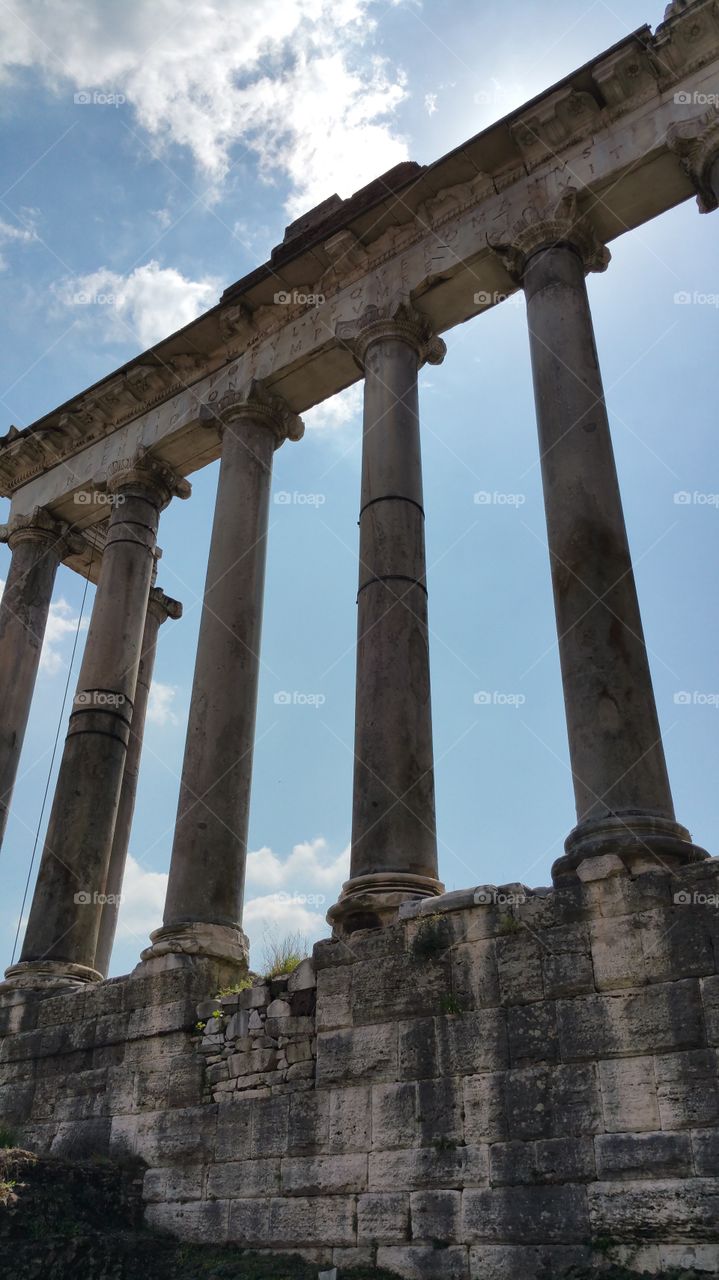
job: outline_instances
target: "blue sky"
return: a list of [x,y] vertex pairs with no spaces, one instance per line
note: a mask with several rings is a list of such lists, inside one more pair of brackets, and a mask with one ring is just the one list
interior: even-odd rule
[[[214,303],[224,287],[264,260],[289,221],[336,190],[344,197],[403,158],[428,163],[640,26],[663,18],[661,1],[623,0],[622,5],[441,0],[282,0],[265,8],[245,0],[104,4],[99,0],[17,0],[0,15],[3,194],[0,198],[0,304],[4,318],[1,430],[27,424]],[[447,335],[446,363],[421,374],[440,871],[448,888],[512,880],[543,885],[574,818],[546,546],[524,304],[519,297]],[[701,217],[692,201],[613,244],[610,270],[589,283],[619,471],[678,818],[710,852],[717,852],[719,684],[716,657],[719,502],[715,381],[719,287],[719,214]],[[272,506],[246,911],[255,964],[261,963],[265,934],[297,928],[311,939],[327,934],[323,918],[346,874],[351,807],[360,399],[357,387],[308,415],[305,440],[276,454],[275,493],[303,496]],[[215,465],[194,475],[191,501],[173,504],[162,517],[159,585],[185,605],[185,617],[162,627],[114,972],[127,972],[161,918],[217,473]],[[3,961],[9,962],[60,714],[84,583],[62,567],[0,869]],[[314,703],[276,704],[280,691],[320,695]],[[474,694],[513,695],[482,706]],[[10,557],[1,547],[0,578]]]

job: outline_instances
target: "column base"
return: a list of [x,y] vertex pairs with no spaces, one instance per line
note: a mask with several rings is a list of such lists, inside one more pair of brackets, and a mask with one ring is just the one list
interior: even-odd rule
[[709,857],[706,851],[693,843],[689,831],[675,821],[641,811],[625,811],[580,823],[571,831],[565,842],[565,854],[553,864],[552,875],[555,884],[560,880],[575,877],[578,865],[588,858],[612,854],[619,857],[629,872],[635,874],[650,870],[676,871],[683,866],[701,861]]
[[0,994],[10,991],[48,991],[54,989],[78,988],[89,984],[104,981],[103,975],[98,971],[86,966],[63,961],[45,960],[19,962],[5,970],[5,982],[0,984]]
[[181,967],[193,963],[196,957],[206,957],[221,961],[235,971],[247,972],[249,957],[249,942],[242,929],[204,922],[189,922],[160,927],[151,934],[151,946],[141,953],[142,964],[136,969],[135,974],[150,963],[155,970]]
[[441,895],[444,891],[444,885],[436,879],[408,873],[375,873],[349,879],[343,886],[338,902],[328,910],[326,920],[332,927],[334,937],[346,937],[357,931],[384,927],[398,919],[399,907],[403,902]]

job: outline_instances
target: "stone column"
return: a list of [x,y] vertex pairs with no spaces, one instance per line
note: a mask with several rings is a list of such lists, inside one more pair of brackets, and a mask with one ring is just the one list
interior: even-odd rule
[[94,967],[102,905],[126,758],[141,646],[153,569],[159,513],[174,494],[187,497],[191,488],[165,465],[146,455],[112,467],[108,485],[114,499],[93,610],[20,962],[7,971],[6,977],[22,987],[100,980],[101,975]]
[[667,138],[670,149],[679,156],[682,167],[696,190],[698,208],[701,213],[708,213],[719,208],[719,108],[713,107],[700,115],[670,127]]
[[103,975],[107,976],[116,931],[122,886],[134,812],[147,708],[154,667],[159,628],[167,618],[179,619],[182,615],[182,604],[168,596],[159,588],[153,587],[150,591],[141,649],[126,759],[110,857],[103,905],[94,968]]
[[3,839],[38,670],[47,619],[58,565],[68,550],[68,526],[38,507],[31,515],[15,517],[9,525],[0,526],[0,540],[8,543],[12,557],[0,608],[0,846]]
[[352,841],[350,877],[327,918],[339,935],[381,925],[395,918],[401,901],[440,894],[436,841],[423,503],[417,378],[422,362],[441,363],[446,349],[422,316],[403,303],[389,315],[371,307],[357,323],[340,325],[337,336],[350,343],[365,374],[360,543]]
[[553,867],[555,879],[572,873],[588,855],[611,853],[621,856],[630,868],[677,865],[705,856],[675,819],[623,512],[585,282],[586,270],[605,270],[610,257],[578,210],[575,193],[569,191],[548,219],[539,214],[516,228],[504,260],[523,285],[526,297],[547,526],[570,755],[578,821],[565,844],[565,854]]
[[182,956],[210,956],[230,966],[247,967],[247,940],[241,928],[259,666],[259,657],[273,451],[287,438],[300,439],[303,422],[259,383],[253,382],[244,392],[231,392],[207,410],[207,421],[222,432],[221,462],[167,895],[162,927],[152,934],[152,946],[142,953],[143,961]]

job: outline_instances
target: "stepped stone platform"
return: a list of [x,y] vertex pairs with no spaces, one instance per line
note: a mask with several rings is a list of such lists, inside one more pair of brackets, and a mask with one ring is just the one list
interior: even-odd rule
[[217,973],[199,957],[148,976],[132,975],[49,996],[6,991],[0,1011],[0,1122],[17,1143],[41,1155],[74,1159],[102,1156],[141,1162],[145,1225],[185,1241],[298,1254],[319,1269],[377,1266],[409,1280],[541,1280],[589,1267],[658,1275],[674,1268],[719,1275],[719,860],[706,860],[675,875],[652,869],[631,876],[618,858],[608,856],[583,863],[578,879],[551,890],[488,886],[404,905],[396,924],[315,945],[313,956],[285,979],[261,980],[231,996],[217,997]]

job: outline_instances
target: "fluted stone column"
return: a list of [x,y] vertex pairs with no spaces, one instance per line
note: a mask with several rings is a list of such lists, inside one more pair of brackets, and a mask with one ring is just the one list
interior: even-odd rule
[[94,968],[99,928],[127,748],[154,558],[159,514],[174,494],[187,497],[191,487],[163,464],[146,455],[112,467],[107,485],[114,499],[95,600],[20,962],[7,971],[6,977],[23,986],[93,981],[103,976]]
[[8,525],[0,526],[0,540],[8,543],[12,554],[9,571],[0,605],[0,845],[3,839],[36,680],[48,615],[57,569],[68,549],[68,526],[38,507],[31,515],[17,517]]
[[156,587],[151,587],[142,642],[126,758],[109,864],[94,967],[103,975],[107,977],[116,930],[123,881],[134,812],[148,701],[155,662],[157,639],[160,626],[169,618],[178,619],[182,616],[182,605]]
[[304,424],[283,402],[254,381],[245,392],[230,392],[216,405],[208,408],[207,422],[220,427],[222,438],[221,463],[193,685],[163,926],[152,934],[152,946],[142,953],[145,962],[167,957],[204,955],[242,968],[247,962],[247,940],[241,928],[255,724],[271,478],[274,450],[286,439],[300,439]]
[[582,860],[592,854],[618,853],[632,869],[661,865],[668,867],[707,856],[693,845],[687,829],[676,823],[636,590],[585,281],[586,270],[605,270],[610,256],[579,211],[574,193],[567,194],[549,219],[538,216],[518,227],[504,259],[523,284],[526,296],[547,528],[570,754],[578,822],[565,842],[565,854],[553,867],[554,878],[571,875]]
[[395,918],[402,900],[440,894],[436,839],[423,502],[417,378],[422,361],[441,363],[446,349],[423,317],[404,304],[388,315],[372,307],[356,324],[340,325],[337,335],[350,344],[365,374],[361,509],[352,840],[350,876],[328,918],[338,935],[378,926]]

